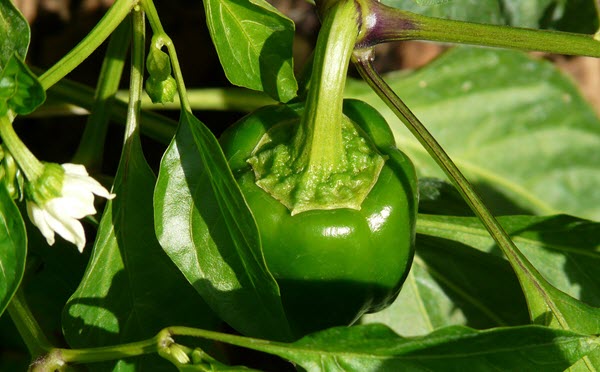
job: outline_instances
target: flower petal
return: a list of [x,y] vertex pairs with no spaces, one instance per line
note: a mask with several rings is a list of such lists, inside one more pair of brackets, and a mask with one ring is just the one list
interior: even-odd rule
[[[62,165],[63,171],[56,172],[58,165],[53,163],[47,163],[47,168],[42,177],[29,184],[39,189],[39,198],[32,199],[45,201],[36,203],[31,200],[27,201],[28,214],[33,223],[38,227],[50,245],[54,244],[55,232],[66,240],[74,244],[82,251],[86,242],[85,232],[79,219],[97,213],[94,204],[95,195],[110,199],[115,197],[95,179],[89,176],[84,165],[67,163]],[[54,185],[54,190],[50,193],[42,185]]]
[[65,174],[65,182],[63,186],[63,190],[65,184],[69,184],[71,188],[72,187],[77,187],[86,190],[99,196],[103,197],[107,199],[111,199],[115,197],[115,195],[110,193],[107,189],[102,186],[98,181],[91,177],[72,174]]
[[64,215],[73,218],[81,219],[86,216],[96,214],[96,209],[94,208],[93,199],[89,202],[83,201],[76,197],[66,196],[67,197],[56,198],[47,202],[45,207],[53,216]]
[[39,207],[36,203],[29,201],[26,202],[27,209],[27,213],[32,223],[39,229],[42,234],[46,239],[48,244],[51,246],[55,243],[55,236],[54,231],[48,223],[46,218],[48,213],[43,209]]
[[61,165],[67,174],[72,174],[84,176],[88,176],[88,173],[84,165],[78,164],[69,163],[65,163]]
[[66,240],[76,245],[81,253],[82,252],[86,242],[85,232],[81,223],[78,219],[73,218],[62,215],[54,215],[53,211],[49,210],[50,213],[47,216],[47,221],[50,227],[58,234]]

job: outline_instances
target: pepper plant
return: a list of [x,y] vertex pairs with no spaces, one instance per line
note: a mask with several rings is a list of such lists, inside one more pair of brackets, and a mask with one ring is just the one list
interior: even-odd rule
[[[3,370],[25,369],[48,371],[84,368],[103,370],[385,370],[595,370],[600,367],[600,295],[598,278],[600,234],[599,154],[600,120],[572,83],[552,64],[524,51],[600,57],[599,4],[592,0],[452,2],[345,0],[319,0],[313,5],[322,23],[310,61],[295,70],[292,55],[294,23],[267,1],[204,0],[206,22],[225,75],[234,88],[186,87],[181,65],[195,62],[178,59],[176,46],[162,25],[160,11],[151,0],[117,0],[83,40],[48,70],[28,64],[29,26],[11,0],[0,0],[0,238],[0,362]],[[72,160],[62,165],[41,158],[20,139],[20,130],[36,131],[27,115],[43,116],[65,105],[90,111],[77,149],[63,149]],[[380,75],[373,66],[377,44],[416,39],[456,45],[421,70]],[[66,77],[107,40],[108,44],[95,88]],[[203,124],[200,110],[231,110],[248,114],[216,132]],[[160,165],[146,161],[141,137],[148,137],[163,144]],[[107,175],[102,165],[109,150],[120,154],[117,170]],[[124,141],[116,144],[106,138],[111,122],[122,124]],[[152,108],[179,110],[178,124]],[[129,70],[126,97],[119,92],[124,68]],[[347,77],[352,64],[358,76]]]

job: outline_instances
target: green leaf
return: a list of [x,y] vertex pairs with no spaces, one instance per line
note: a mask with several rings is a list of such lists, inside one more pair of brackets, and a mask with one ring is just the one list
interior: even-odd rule
[[[566,78],[550,63],[532,58],[525,53],[477,48],[455,48],[424,68],[411,74],[391,74],[385,79],[428,128],[474,185],[488,206],[497,214],[521,214],[528,212],[543,214],[566,213],[592,219],[600,219],[600,151],[600,122],[591,107],[581,96],[570,80]],[[349,83],[346,95],[364,100],[378,109],[387,119],[395,134],[398,147],[410,156],[421,176],[445,178],[443,173],[418,142],[379,98],[365,84],[354,81]]]
[[[480,328],[502,325],[524,324],[527,320],[526,310],[520,288],[506,261],[498,262],[502,254],[478,219],[443,216],[419,215],[417,226],[417,256],[411,273],[398,298],[391,306],[381,312],[363,317],[363,322],[382,322],[404,335],[420,335],[445,325],[462,324]],[[596,274],[600,261],[600,224],[568,216],[535,217],[531,216],[500,217],[501,223],[527,258],[553,286],[592,306],[600,306],[600,279]],[[592,308],[575,306],[566,313],[589,312],[587,316],[582,316],[578,325],[594,330],[598,322],[598,311]]]
[[[54,245],[50,246],[37,228],[26,217],[25,224],[27,232],[28,246],[27,265],[28,269],[25,283],[23,284],[25,297],[34,316],[48,337],[51,343],[57,345],[64,341],[62,335],[61,315],[65,304],[76,289],[80,282],[90,257],[90,251],[80,253],[73,244],[63,239],[57,239]],[[21,210],[24,216],[25,212],[22,205]]]
[[0,185],[0,315],[3,313],[19,286],[23,277],[25,267],[27,247],[27,240],[24,222],[18,209],[9,194],[4,185]]
[[[503,326],[528,324],[529,320],[526,303],[518,281],[507,261],[498,256],[479,251],[462,242],[437,238],[433,236],[418,234],[416,242],[417,255],[409,276],[403,286],[401,293],[391,306],[379,312],[364,316],[361,321],[365,323],[384,323],[404,336],[422,335],[448,325],[466,325],[470,327],[481,329]],[[457,235],[459,226],[455,226]]]
[[294,76],[292,56],[292,45],[294,34],[294,26],[293,22],[264,0],[205,0],[204,4],[209,30],[227,78],[233,84],[265,92],[278,101],[286,102],[295,96],[298,87]]
[[461,0],[441,1],[425,1],[397,0],[385,0],[381,2],[387,5],[423,15],[440,18],[445,18],[457,20],[475,22],[495,24],[506,24],[506,20],[502,12],[501,1],[497,0]]
[[25,115],[31,113],[40,105],[44,102],[46,96],[43,88],[36,77],[17,54],[13,54],[10,58],[0,74],[0,116],[6,115],[9,109],[13,110],[16,114]]
[[592,34],[596,32],[598,25],[598,19],[595,5],[593,0],[537,0],[533,1],[511,0],[503,0],[502,5],[508,25],[533,28],[547,28],[573,32]]
[[414,1],[402,0],[384,0],[384,4],[416,13],[434,17],[473,22],[496,24],[504,24],[516,27],[555,29],[565,31],[593,34],[598,26],[597,14],[593,0],[531,0],[527,1],[517,0],[418,0]]
[[446,181],[435,178],[423,177],[418,179],[419,197],[419,213],[461,216],[473,216],[474,214],[455,187]]
[[277,355],[293,362],[308,371],[488,371],[492,370],[507,371],[563,371],[578,360],[598,348],[598,337],[537,326],[525,326],[476,331],[467,327],[457,326],[442,329],[422,337],[408,338],[401,337],[383,325],[371,325],[334,328],[307,336],[296,342],[288,344],[210,333],[206,337],[232,344]]
[[[514,269],[521,283],[526,298],[531,320],[535,323],[563,329],[567,329],[582,333],[593,334],[600,332],[600,308],[593,307],[570,296],[549,282],[555,280],[548,275],[544,275],[533,268],[526,270],[519,266]],[[434,231],[447,231],[442,220],[443,216],[432,216],[429,222],[421,222],[421,226],[425,225],[425,228],[416,227],[422,234],[424,231],[432,236]],[[480,229],[480,234],[475,235],[472,226],[468,226],[469,221],[460,221],[459,236],[475,237],[475,241],[485,241],[489,238],[484,230]],[[507,223],[507,233],[521,234],[521,230],[514,231],[514,227]],[[523,244],[519,238],[515,238],[516,243],[520,248]],[[544,270],[543,266],[549,264],[545,261],[543,265],[538,265],[540,271]],[[536,234],[536,227],[528,227]],[[472,223],[479,223],[477,219],[472,219]],[[453,226],[452,230],[457,230],[457,226]],[[450,233],[450,237],[456,234]],[[542,232],[547,230],[541,228]]]
[[[91,259],[80,285],[68,302],[63,313],[63,324],[65,336],[72,347],[92,347],[136,341],[154,336],[158,329],[174,324],[186,324],[197,327],[215,328],[219,322],[208,307],[194,291],[161,248],[155,236],[152,206],[154,175],[144,159],[138,137],[131,136],[123,152],[116,177],[113,192],[118,196],[108,203],[100,223],[98,234]],[[139,369],[158,370],[168,369],[170,365],[155,355],[138,359],[118,362],[116,369],[123,370]]]
[[26,56],[31,34],[28,23],[18,9],[16,8],[11,0],[0,0],[0,35],[3,35],[0,38],[0,71],[2,71],[14,53],[18,54],[22,59]]
[[212,133],[197,119],[189,113],[183,113],[177,133],[162,160],[155,194],[155,215],[157,236],[163,248],[190,282],[219,316],[242,334],[273,339],[289,339],[289,331],[283,310],[277,284],[267,268],[261,250],[259,233],[252,215],[233,177],[219,145]]
[[507,328],[484,331],[476,331],[459,326],[442,329],[426,336],[410,339],[400,337],[382,325],[370,325],[357,327],[333,329],[304,338],[293,345],[298,348],[276,353],[299,364],[308,371],[390,371],[394,370],[457,371],[520,370],[562,371],[584,355],[597,348],[598,342],[595,336],[585,336],[573,333],[532,326]]
[[[600,306],[600,277],[596,275],[600,262],[600,223],[588,221],[565,215],[543,217],[525,216],[512,216],[500,217],[499,221],[511,236],[519,249],[551,284],[564,292],[593,306]],[[417,228],[419,233],[457,242],[500,257],[501,253],[481,223],[475,218],[468,218],[420,215]]]

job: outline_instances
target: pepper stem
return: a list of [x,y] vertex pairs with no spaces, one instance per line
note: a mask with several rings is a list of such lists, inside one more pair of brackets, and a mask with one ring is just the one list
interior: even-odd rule
[[32,181],[38,178],[44,172],[44,166],[27,147],[21,140],[16,133],[8,116],[2,116],[0,119],[0,135],[6,147],[9,151],[28,180]]
[[292,215],[312,210],[336,209],[345,208],[359,210],[364,200],[377,181],[385,160],[360,128],[343,114],[343,96],[348,66],[359,33],[360,13],[356,3],[352,0],[331,0],[322,7],[324,21],[318,37],[310,85],[305,106],[297,121],[292,122],[275,123],[261,139],[248,162],[254,170],[257,185],[288,208]]
[[305,110],[302,116],[298,132],[293,140],[300,152],[296,162],[297,166],[307,166],[307,174],[323,181],[332,173],[344,168],[347,162],[342,135],[343,108],[343,95],[349,63],[359,31],[358,13],[353,0],[341,0],[333,4],[325,13],[323,24],[318,37],[314,58],[314,66]]

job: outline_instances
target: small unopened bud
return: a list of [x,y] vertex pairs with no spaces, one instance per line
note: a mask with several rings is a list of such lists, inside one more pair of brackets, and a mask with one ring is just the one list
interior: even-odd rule
[[173,102],[175,95],[177,92],[177,84],[175,80],[172,76],[168,76],[165,80],[159,80],[151,76],[145,83],[145,89],[148,95],[151,99],[153,103],[160,103]]

